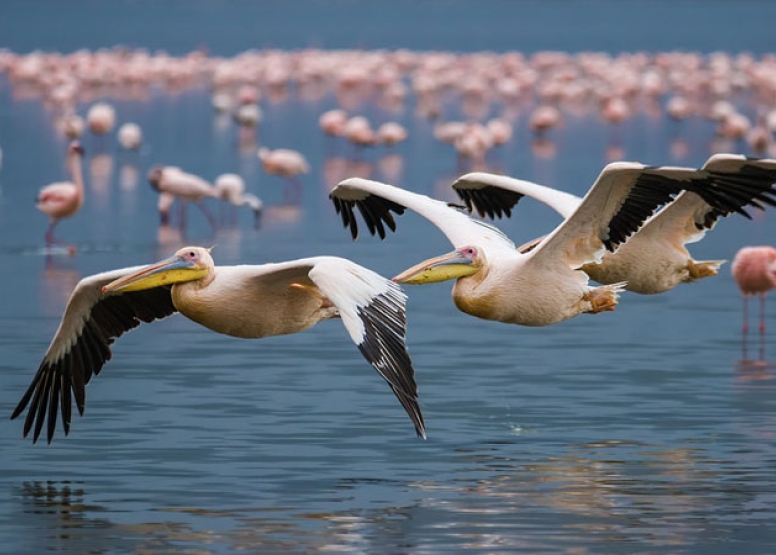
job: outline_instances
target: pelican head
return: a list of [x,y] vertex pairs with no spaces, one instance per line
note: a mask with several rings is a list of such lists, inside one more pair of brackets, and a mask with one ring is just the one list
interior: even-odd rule
[[394,282],[405,284],[421,284],[434,283],[469,276],[478,272],[484,264],[484,259],[480,250],[473,246],[465,246],[447,254],[424,261],[410,268],[393,278]]
[[102,288],[103,294],[114,293],[121,293],[149,289],[160,286],[199,280],[207,276],[213,269],[214,263],[210,253],[210,249],[189,246],[178,250],[173,256],[153,264],[146,266],[135,272],[115,280]]
[[159,184],[162,178],[164,168],[160,165],[156,165],[150,170],[148,174],[148,180],[154,190],[159,191]]

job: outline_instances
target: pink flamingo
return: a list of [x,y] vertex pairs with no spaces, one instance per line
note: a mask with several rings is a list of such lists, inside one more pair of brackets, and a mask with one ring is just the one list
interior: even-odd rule
[[555,106],[547,105],[543,105],[534,109],[529,116],[529,126],[532,132],[537,136],[541,136],[546,133],[551,129],[560,125],[562,118],[561,112]]
[[[149,182],[154,189],[162,195],[159,201],[158,207],[163,224],[168,221],[168,212],[175,197],[184,202],[193,202],[198,206],[214,229],[216,228],[215,219],[202,202],[206,198],[216,198],[218,194],[215,188],[203,178],[183,171],[179,167],[158,165],[152,168],[148,175]],[[180,224],[181,228],[185,227],[185,203],[181,210],[181,219]]]
[[86,124],[90,131],[96,135],[104,135],[110,132],[113,128],[115,124],[116,116],[114,108],[109,104],[101,102],[92,106],[87,113],[87,117]]
[[319,118],[319,125],[324,134],[336,137],[344,136],[345,127],[348,117],[347,112],[341,109],[333,109],[323,113]]
[[743,295],[743,358],[746,359],[746,338],[749,329],[747,304],[750,296],[758,295],[760,299],[760,314],[759,329],[761,341],[760,348],[760,358],[764,359],[765,311],[765,297],[768,291],[776,287],[776,248],[769,246],[748,246],[740,249],[736,254],[731,266],[732,275]]
[[404,141],[408,138],[408,133],[405,127],[396,122],[386,122],[379,127],[376,133],[376,142],[389,147]]
[[743,330],[745,334],[748,330],[747,303],[749,296],[759,295],[761,306],[759,329],[762,334],[765,330],[765,297],[768,291],[776,287],[776,248],[769,246],[749,246],[741,249],[737,252],[732,263],[731,270],[734,279],[741,290],[744,297],[744,319]]
[[84,151],[78,141],[72,141],[68,147],[67,160],[67,166],[73,182],[56,182],[48,185],[40,190],[36,200],[36,208],[50,217],[50,224],[45,236],[48,244],[54,243],[53,231],[58,222],[62,219],[70,217],[76,213],[82,206],[84,197],[84,189],[82,163]]
[[123,148],[127,150],[138,150],[142,143],[142,130],[138,124],[130,122],[121,125],[117,133],[117,137],[118,141]]
[[[220,199],[225,201],[231,204],[233,208],[245,205],[249,206],[253,212],[254,216],[254,226],[257,230],[260,226],[263,203],[256,195],[245,192],[245,183],[243,179],[240,175],[232,173],[226,173],[218,176],[215,181],[214,185]],[[235,223],[234,221],[235,215],[233,210],[231,215],[232,219],[231,223]]]
[[262,168],[265,172],[271,175],[276,175],[285,178],[291,186],[294,200],[298,201],[301,194],[301,184],[298,177],[299,175],[309,173],[310,169],[308,162],[302,154],[297,151],[289,149],[275,149],[273,150],[263,147],[258,149],[257,155],[261,162]]

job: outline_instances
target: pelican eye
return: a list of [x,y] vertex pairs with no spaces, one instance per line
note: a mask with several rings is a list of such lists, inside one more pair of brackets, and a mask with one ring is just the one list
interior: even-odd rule
[[469,258],[476,258],[477,256],[477,249],[473,247],[463,247],[459,252],[463,255]]

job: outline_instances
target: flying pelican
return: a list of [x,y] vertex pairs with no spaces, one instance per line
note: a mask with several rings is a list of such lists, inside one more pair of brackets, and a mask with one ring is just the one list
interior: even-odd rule
[[[199,207],[214,229],[216,227],[214,218],[202,201],[207,198],[217,198],[218,194],[215,187],[199,176],[186,172],[175,166],[167,166],[157,165],[150,170],[148,176],[149,182],[154,189],[161,194],[166,193],[184,202],[193,202]],[[172,200],[166,199],[163,203],[160,199],[159,208],[165,206],[169,210]],[[185,225],[185,203],[182,214],[181,228]],[[160,212],[162,222],[167,222],[167,214]]]
[[140,324],[169,316],[177,311],[197,323],[216,332],[240,338],[257,338],[301,332],[323,320],[340,317],[351,338],[364,356],[388,383],[414,423],[417,434],[425,438],[425,425],[419,405],[413,367],[405,345],[405,296],[399,286],[368,269],[342,258],[323,256],[272,264],[215,267],[210,250],[200,247],[186,247],[158,263],[109,271],[82,279],[71,294],[59,327],[32,382],[11,416],[15,419],[30,405],[24,425],[24,437],[34,428],[33,442],[37,441],[46,420],[48,443],[53,439],[59,408],[65,435],[70,431],[72,397],[81,416],[85,406],[85,386],[111,356],[110,345],[116,338]]
[[440,229],[456,248],[452,253],[425,261],[403,272],[393,279],[399,283],[420,284],[456,279],[452,294],[456,306],[462,311],[481,318],[530,326],[544,326],[560,322],[582,313],[593,313],[614,310],[623,282],[594,287],[588,286],[588,275],[580,268],[585,264],[599,260],[605,251],[614,251],[636,231],[658,206],[670,200],[684,188],[696,188],[715,205],[727,210],[739,203],[739,189],[749,190],[749,184],[722,180],[706,190],[690,178],[694,171],[681,168],[654,168],[631,162],[618,162],[607,165],[574,213],[528,251],[520,252],[508,238],[496,228],[472,218],[444,202],[382,183],[358,178],[348,178],[337,185],[329,194],[354,238],[359,230],[353,208],[358,207],[371,233],[385,237],[384,224],[395,231],[395,222],[391,212],[402,214],[407,207],[429,220]]
[[236,207],[246,205],[250,207],[254,215],[254,228],[259,229],[263,206],[263,202],[255,195],[245,192],[245,183],[243,179],[240,175],[232,173],[225,173],[217,177],[214,184],[218,197]]
[[56,182],[48,185],[41,189],[36,199],[36,208],[48,216],[51,221],[45,236],[48,244],[52,244],[54,240],[53,232],[60,219],[71,217],[81,208],[84,198],[84,189],[82,163],[84,151],[79,142],[73,141],[68,145],[67,160],[67,166],[73,182]]
[[[702,240],[706,231],[713,229],[719,217],[738,212],[749,218],[743,207],[747,205],[763,208],[759,201],[774,206],[772,183],[776,182],[776,160],[761,159],[756,160],[733,154],[715,154],[698,170],[689,169],[686,179],[691,180],[702,190],[735,191],[735,198],[729,197],[730,204],[723,206],[713,206],[698,194],[688,191],[681,192],[675,200],[650,217],[638,232],[614,252],[607,252],[599,262],[586,263],[581,268],[594,280],[605,285],[626,281],[626,290],[640,294],[655,294],[669,291],[678,285],[715,275],[724,260],[695,261],[684,245]],[[476,209],[481,216],[499,217],[510,215],[512,209],[523,196],[527,195],[548,205],[565,218],[570,218],[584,200],[577,196],[530,182],[494,174],[475,172],[460,177],[453,183],[453,187],[470,210]]]

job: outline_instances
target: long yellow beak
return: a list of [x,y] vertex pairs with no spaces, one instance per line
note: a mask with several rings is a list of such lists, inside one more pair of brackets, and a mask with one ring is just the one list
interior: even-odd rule
[[192,281],[200,279],[206,275],[208,270],[182,258],[178,254],[143,268],[138,271],[113,281],[102,288],[103,294],[136,291],[182,282]]
[[394,282],[405,284],[425,284],[445,281],[471,275],[479,271],[480,265],[475,263],[472,259],[464,256],[456,251],[424,261],[406,270],[393,278]]

